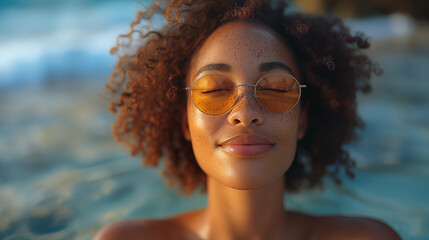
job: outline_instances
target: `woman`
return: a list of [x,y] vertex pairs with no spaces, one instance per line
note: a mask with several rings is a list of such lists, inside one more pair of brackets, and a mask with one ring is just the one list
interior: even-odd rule
[[[340,20],[285,13],[286,3],[265,1],[202,0],[198,1],[176,1],[154,4],[145,12],[141,12],[131,26],[131,33],[122,37],[130,41],[114,48],[114,52],[131,50],[136,39],[145,40],[134,54],[121,56],[108,88],[114,93],[120,91],[119,100],[112,103],[112,110],[119,113],[113,131],[118,140],[126,143],[134,154],[141,153],[144,165],[157,166],[162,156],[165,160],[165,175],[171,184],[178,182],[186,194],[198,188],[209,195],[206,208],[159,220],[134,220],[115,223],[104,227],[93,239],[399,239],[398,235],[387,225],[372,219],[335,216],[316,217],[283,209],[284,192],[321,185],[321,178],[328,175],[340,183],[337,174],[343,166],[351,178],[353,163],[342,146],[355,138],[355,129],[363,125],[356,114],[356,91],[369,91],[368,78],[379,70],[360,50],[370,46],[362,36],[352,36]],[[137,31],[140,21],[156,18],[161,12],[167,22],[162,29],[156,31],[147,26]]]

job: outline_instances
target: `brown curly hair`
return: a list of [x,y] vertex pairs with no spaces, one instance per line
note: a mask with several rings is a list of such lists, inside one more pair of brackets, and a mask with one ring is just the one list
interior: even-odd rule
[[[369,43],[362,34],[351,35],[349,29],[337,18],[330,19],[296,13],[288,13],[285,1],[241,0],[182,0],[164,1],[160,0],[143,11],[139,11],[129,33],[119,36],[116,47],[112,48],[111,53],[118,54],[119,60],[107,87],[113,99],[110,107],[112,112],[118,115],[113,127],[113,133],[117,140],[123,142],[131,148],[131,155],[141,154],[143,165],[157,166],[162,158],[165,162],[164,173],[169,185],[178,182],[186,194],[199,187],[206,192],[206,176],[197,163],[193,153],[191,143],[184,138],[181,128],[181,115],[186,106],[186,92],[183,91],[190,60],[194,53],[215,29],[229,22],[240,21],[248,21],[266,25],[279,34],[294,52],[301,77],[300,82],[308,86],[301,98],[303,108],[308,111],[308,123],[306,135],[298,143],[297,153],[292,165],[285,175],[286,189],[293,192],[304,186],[313,187],[321,184],[322,177],[328,175],[340,184],[339,171],[343,166],[348,176],[353,177],[351,169],[355,164],[343,146],[356,138],[356,128],[363,127],[363,123],[356,113],[356,95],[358,91],[368,92],[370,88],[368,81],[372,73],[379,74],[382,70],[360,51],[369,47]],[[162,24],[152,24],[155,20]]]

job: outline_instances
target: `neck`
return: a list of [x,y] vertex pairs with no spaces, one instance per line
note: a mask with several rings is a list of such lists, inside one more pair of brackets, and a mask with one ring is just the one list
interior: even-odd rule
[[208,203],[206,211],[206,229],[205,234],[210,239],[275,239],[280,238],[283,234],[284,228],[286,221],[286,213],[284,209],[284,180],[281,178],[272,184],[262,189],[249,191],[233,189],[209,177],[207,182],[208,186]]

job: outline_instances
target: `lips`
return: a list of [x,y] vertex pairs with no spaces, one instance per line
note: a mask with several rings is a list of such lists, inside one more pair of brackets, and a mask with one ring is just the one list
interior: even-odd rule
[[256,135],[239,135],[228,139],[220,143],[219,147],[224,151],[231,154],[241,156],[254,156],[259,155],[268,151],[273,147],[274,143],[270,141],[263,137]]

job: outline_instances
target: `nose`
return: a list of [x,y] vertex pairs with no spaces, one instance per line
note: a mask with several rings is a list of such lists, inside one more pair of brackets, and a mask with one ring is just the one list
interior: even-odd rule
[[241,87],[242,93],[238,97],[236,104],[232,108],[228,116],[228,121],[231,125],[248,127],[252,124],[259,125],[263,124],[264,120],[262,107],[258,104],[254,95],[254,88],[250,87],[247,90],[247,87]]

